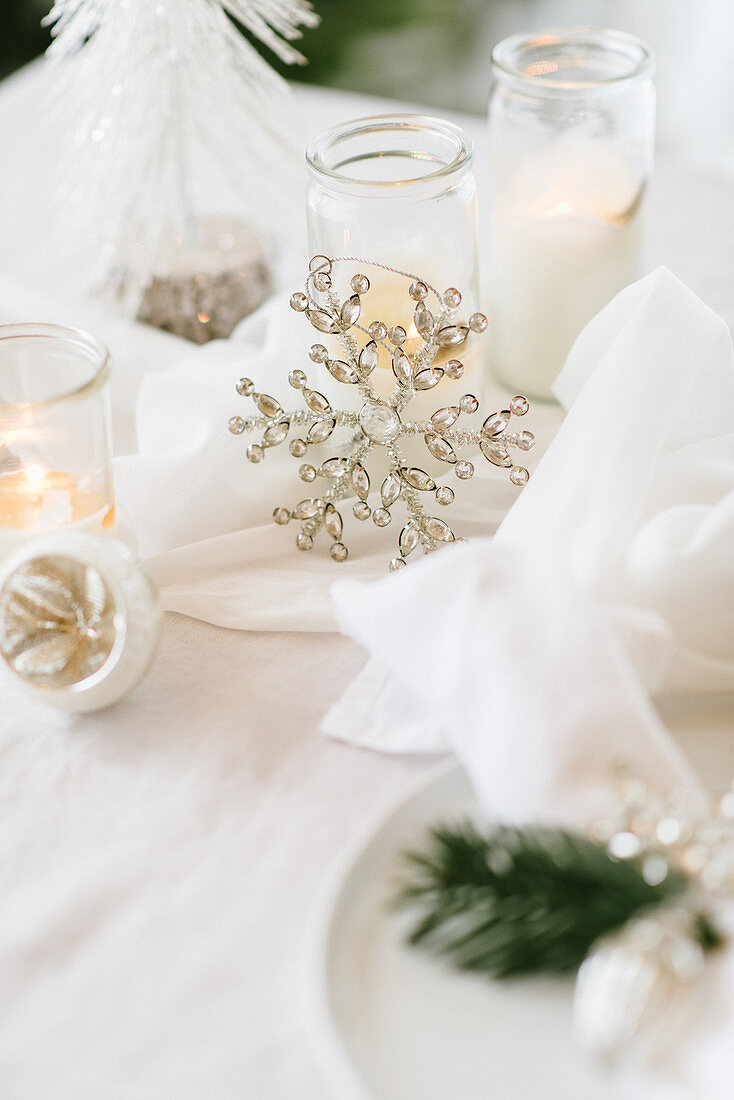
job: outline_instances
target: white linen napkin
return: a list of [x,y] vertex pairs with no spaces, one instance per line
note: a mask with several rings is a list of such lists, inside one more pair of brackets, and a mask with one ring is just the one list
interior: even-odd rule
[[734,359],[729,327],[665,269],[658,270],[616,297],[581,334],[554,389],[560,401],[569,411],[561,430],[498,532],[498,540],[528,539],[559,554],[580,582],[599,599],[655,610],[672,629],[675,646],[665,685],[680,690],[734,687]]
[[677,786],[698,793],[697,782],[656,715],[644,686],[656,685],[670,650],[670,636],[661,620],[646,613],[610,615],[584,593],[553,553],[528,544],[479,542],[453,548],[377,584],[342,582],[334,593],[341,627],[376,657],[325,718],[324,729],[334,737],[389,751],[453,750],[461,760],[486,811],[510,821],[553,820],[576,824],[586,822],[589,810],[602,815],[618,764],[627,764],[659,794]]

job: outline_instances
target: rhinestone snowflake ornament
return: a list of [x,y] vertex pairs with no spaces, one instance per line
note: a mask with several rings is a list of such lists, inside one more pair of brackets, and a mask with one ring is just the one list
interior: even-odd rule
[[[524,396],[513,397],[506,408],[490,414],[479,428],[456,426],[461,416],[478,413],[478,397],[466,392],[457,403],[438,408],[428,420],[410,420],[409,406],[416,393],[433,389],[445,379],[460,380],[465,369],[459,359],[450,359],[441,366],[435,364],[436,355],[462,348],[470,337],[486,331],[487,317],[474,312],[466,322],[456,316],[462,299],[459,291],[451,287],[442,294],[414,275],[365,260],[319,256],[312,258],[304,291],[291,295],[290,307],[306,316],[316,331],[337,338],[343,357],[333,359],[321,342],[311,346],[310,359],[340,383],[357,389],[363,401],[359,412],[336,410],[324,395],[311,387],[303,370],[290,371],[289,385],[301,392],[306,409],[287,413],[276,398],[257,391],[252,380],[241,377],[236,387],[238,394],[252,399],[260,416],[230,418],[229,429],[234,435],[262,430],[262,438],[247,447],[247,457],[251,463],[261,463],[270,449],[284,443],[292,431],[298,432],[289,444],[290,453],[301,462],[298,476],[308,484],[320,479],[324,490],[303,499],[292,508],[276,507],[272,517],[277,524],[299,521],[298,548],[309,551],[322,528],[331,539],[330,556],[338,562],[347,560],[342,503],[351,501],[354,517],[383,528],[392,522],[394,506],[401,500],[408,514],[397,540],[399,553],[390,562],[390,570],[400,569],[416,547],[427,553],[457,539],[449,525],[429,508],[429,501],[448,507],[454,500],[454,491],[448,484],[439,484],[429,472],[410,463],[401,449],[401,439],[422,435],[429,454],[462,481],[474,476],[474,464],[460,453],[462,448],[478,451],[492,464],[508,470],[511,483],[521,487],[529,480],[528,470],[514,463],[509,449],[530,450],[536,440],[531,432],[510,430],[511,416],[525,416],[530,405]],[[355,274],[350,281],[351,295],[341,302],[332,285],[333,265],[340,261],[381,268],[409,280],[409,297],[419,344],[411,356],[404,349],[408,334],[400,324],[389,328],[377,319],[365,327],[359,323],[370,280],[365,274]],[[310,449],[331,439],[338,427],[348,429],[347,446],[336,447],[341,453],[318,463],[305,461]],[[395,384],[388,396],[380,395],[370,379],[378,364],[380,346],[389,354]],[[380,452],[386,460],[383,477],[374,485],[374,457]],[[431,294],[438,305],[429,309]]]

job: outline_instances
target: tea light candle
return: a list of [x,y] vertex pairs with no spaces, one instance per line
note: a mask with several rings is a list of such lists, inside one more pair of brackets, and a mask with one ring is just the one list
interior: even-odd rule
[[109,357],[106,349],[81,331],[43,324],[0,325],[0,560],[32,538],[61,528],[96,534],[112,532],[115,520],[112,487],[109,418]]
[[104,490],[87,478],[80,478],[64,471],[48,471],[35,462],[26,467],[0,476],[0,555],[14,551],[30,536],[65,527],[90,533],[102,533],[114,529],[114,507],[108,502]]
[[[478,294],[477,197],[472,168],[474,153],[472,141],[459,128],[442,120],[407,113],[351,120],[319,135],[309,146],[306,154],[309,171],[307,206],[309,248],[312,255],[355,258],[353,265],[339,271],[345,282],[336,289],[343,295],[352,276],[362,271],[359,258],[415,275],[416,279],[433,285],[440,294],[451,285],[460,289],[464,297],[461,309],[467,316],[483,307]],[[420,346],[412,318],[416,304],[408,294],[410,279],[370,266],[365,272],[372,286],[364,298],[361,323],[366,328],[374,321],[382,321],[388,329],[399,324],[407,333],[405,352],[410,355]],[[470,343],[451,354],[442,349],[434,361],[437,367],[454,357],[463,361],[464,373],[462,380],[443,379],[435,389],[418,393],[411,403],[411,417],[427,419],[439,407],[453,403],[468,389],[480,393],[479,379],[474,375],[479,352]],[[381,349],[378,368],[372,374],[372,384],[384,398],[395,388],[388,349]],[[435,297],[428,295],[427,308],[435,310]]]

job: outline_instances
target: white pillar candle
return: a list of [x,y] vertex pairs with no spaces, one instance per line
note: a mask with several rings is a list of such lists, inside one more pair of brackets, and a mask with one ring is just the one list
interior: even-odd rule
[[550,399],[551,387],[580,331],[620,290],[638,277],[641,245],[640,195],[635,195],[622,163],[595,143],[570,155],[567,148],[546,164],[540,158],[516,176],[513,188],[498,198],[492,211],[490,230],[492,301],[491,354],[496,375],[510,388],[533,398]]

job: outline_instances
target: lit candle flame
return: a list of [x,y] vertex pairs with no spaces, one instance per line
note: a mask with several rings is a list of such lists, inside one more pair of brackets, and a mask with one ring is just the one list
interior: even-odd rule
[[24,470],[29,481],[33,483],[38,483],[44,480],[46,476],[46,471],[39,464],[31,464]]

